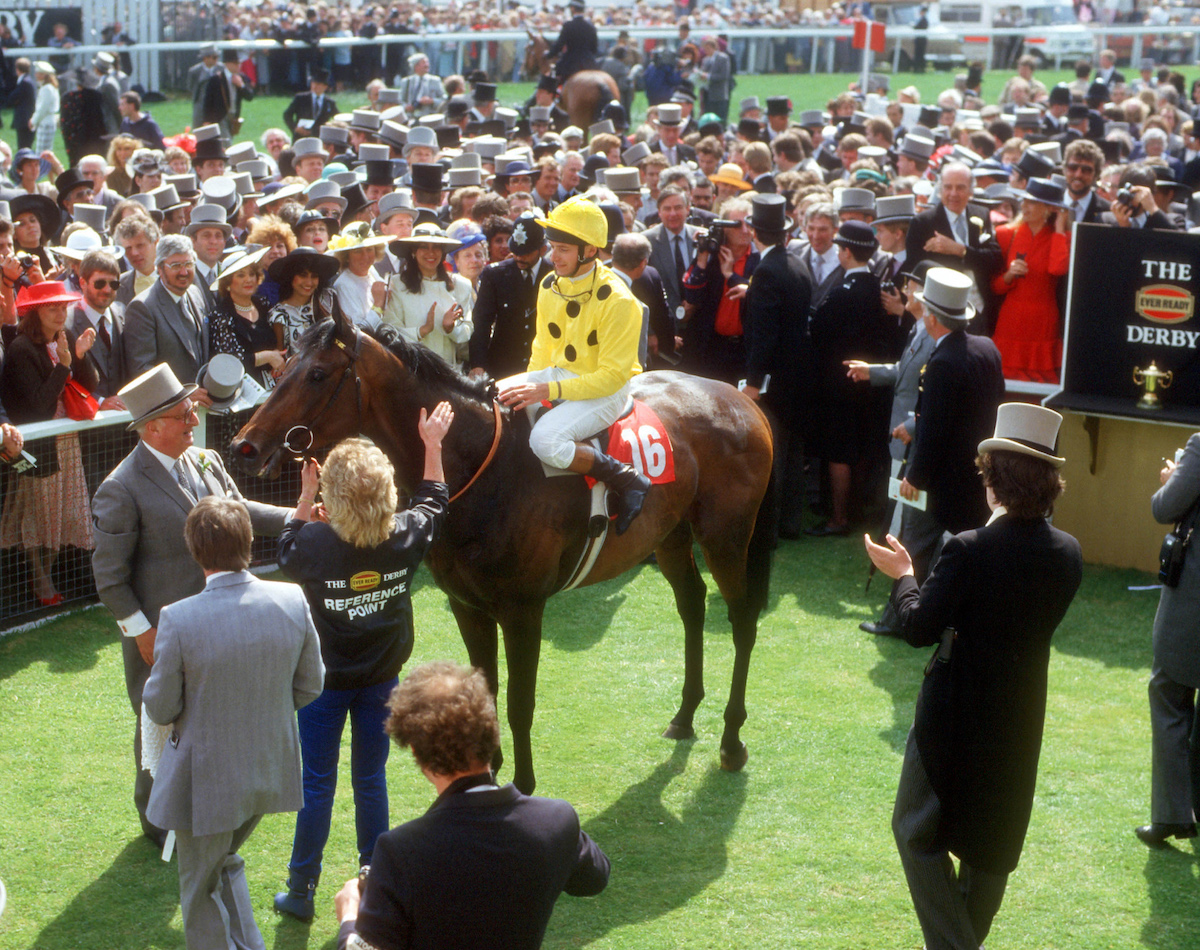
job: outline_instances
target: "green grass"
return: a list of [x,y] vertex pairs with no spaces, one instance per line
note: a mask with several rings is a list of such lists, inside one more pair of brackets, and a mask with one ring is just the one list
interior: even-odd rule
[[[619,580],[556,598],[548,605],[533,738],[540,793],[569,799],[614,863],[610,888],[598,898],[560,900],[545,946],[676,950],[680,948],[916,948],[922,944],[888,825],[903,746],[927,651],[861,634],[856,623],[878,614],[887,588],[878,581],[865,596],[866,563],[857,541],[787,543],[776,556],[771,607],[761,622],[748,693],[749,766],[737,775],[717,769],[717,746],[732,657],[723,603],[711,592],[707,642],[708,697],[697,714],[697,740],[677,744],[658,737],[676,707],[682,676],[682,636],[667,584],[647,565]],[[164,866],[139,834],[131,802],[130,713],[124,693],[118,633],[108,613],[98,608],[0,641],[0,874],[9,888],[9,907],[0,923],[0,946],[6,948],[134,950],[182,947],[175,868]],[[1079,595],[1056,638],[1037,801],[1021,867],[1015,872],[988,946],[1034,950],[1148,947],[1157,950],[1200,948],[1200,896],[1195,845],[1150,853],[1130,832],[1149,815],[1149,729],[1145,695],[1156,594],[1126,591],[1147,578],[1134,572],[1089,568]],[[355,869],[351,796],[343,773],[313,927],[273,918],[270,899],[285,877],[293,816],[268,816],[244,849],[253,902],[269,948],[329,948],[336,933],[331,894]],[[411,665],[434,658],[466,659],[444,597],[424,576],[414,596],[418,636]],[[434,795],[404,753],[390,761],[392,820],[397,823],[422,812]]]
[[[787,95],[792,98],[795,109],[822,108],[830,98],[845,90],[858,76],[843,74],[740,75],[734,95],[733,113],[737,112],[737,101],[746,96],[757,95],[764,102],[768,95]],[[282,126],[282,113],[291,97],[275,97],[263,95],[244,105],[243,114],[246,121],[239,139],[258,138],[267,127]],[[146,108],[155,116],[166,135],[176,134],[191,123],[191,103],[184,94],[168,93],[172,97],[167,102],[147,104]],[[952,85],[953,74],[927,72],[923,74],[898,74],[890,77],[893,92],[912,83],[922,91],[922,102],[932,102],[940,92]],[[533,92],[533,83],[513,84],[499,85],[498,98],[503,105],[520,106]],[[1011,72],[993,71],[986,75],[983,87],[984,96],[994,102]],[[346,91],[335,95],[339,108],[346,112],[365,105],[367,100],[364,92]],[[1047,70],[1036,74],[1048,87],[1057,82],[1073,79],[1072,72]],[[639,92],[634,103],[635,120],[644,117],[646,106],[645,96]],[[5,127],[0,136],[15,149],[15,135],[11,127]],[[1189,84],[1200,72],[1196,66],[1182,69]],[[56,151],[61,157],[66,155],[60,134],[56,139]]]

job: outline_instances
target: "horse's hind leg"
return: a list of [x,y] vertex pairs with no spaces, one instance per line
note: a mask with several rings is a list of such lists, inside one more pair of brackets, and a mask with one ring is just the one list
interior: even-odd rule
[[[498,693],[498,627],[495,619],[478,609],[450,598],[449,602],[467,650],[470,664],[483,672],[494,699]],[[498,748],[491,764],[494,771],[499,771],[503,763],[503,751]]]
[[664,733],[664,737],[677,740],[694,738],[693,716],[704,696],[703,679],[703,636],[706,602],[706,588],[694,561],[691,527],[687,522],[681,522],[663,541],[656,550],[657,561],[662,572],[672,587],[678,612],[683,622],[685,639],[684,651],[685,667],[681,706]]

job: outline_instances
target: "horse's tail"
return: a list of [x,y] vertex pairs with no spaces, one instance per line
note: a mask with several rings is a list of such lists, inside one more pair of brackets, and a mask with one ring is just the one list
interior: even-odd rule
[[777,490],[773,471],[769,471],[765,490],[759,507],[753,532],[748,546],[746,569],[748,602],[756,614],[764,610],[768,602],[772,553],[776,546],[778,513],[776,501]]

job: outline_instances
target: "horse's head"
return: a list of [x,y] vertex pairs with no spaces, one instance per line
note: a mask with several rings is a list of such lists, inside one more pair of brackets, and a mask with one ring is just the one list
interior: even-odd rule
[[525,48],[524,71],[527,78],[532,79],[537,77],[548,71],[548,66],[546,59],[549,47],[548,43],[540,32],[536,33],[531,29],[527,28],[529,40]]
[[285,455],[308,457],[358,432],[362,424],[362,396],[358,362],[364,337],[349,321],[339,315],[339,319],[323,321],[307,330],[274,390],[230,444],[234,458],[257,474],[275,476]]

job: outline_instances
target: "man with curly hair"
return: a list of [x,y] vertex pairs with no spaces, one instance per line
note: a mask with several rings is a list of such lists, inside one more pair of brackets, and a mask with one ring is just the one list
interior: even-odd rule
[[558,894],[597,895],[607,884],[611,865],[599,847],[581,830],[575,809],[565,801],[525,796],[512,785],[496,786],[490,767],[499,748],[499,731],[493,698],[482,672],[441,660],[418,667],[391,694],[386,732],[402,747],[411,747],[417,766],[438,791],[438,798],[424,815],[379,836],[363,887],[355,877],[335,898],[340,926],[338,947],[353,950],[446,947],[539,948]]

